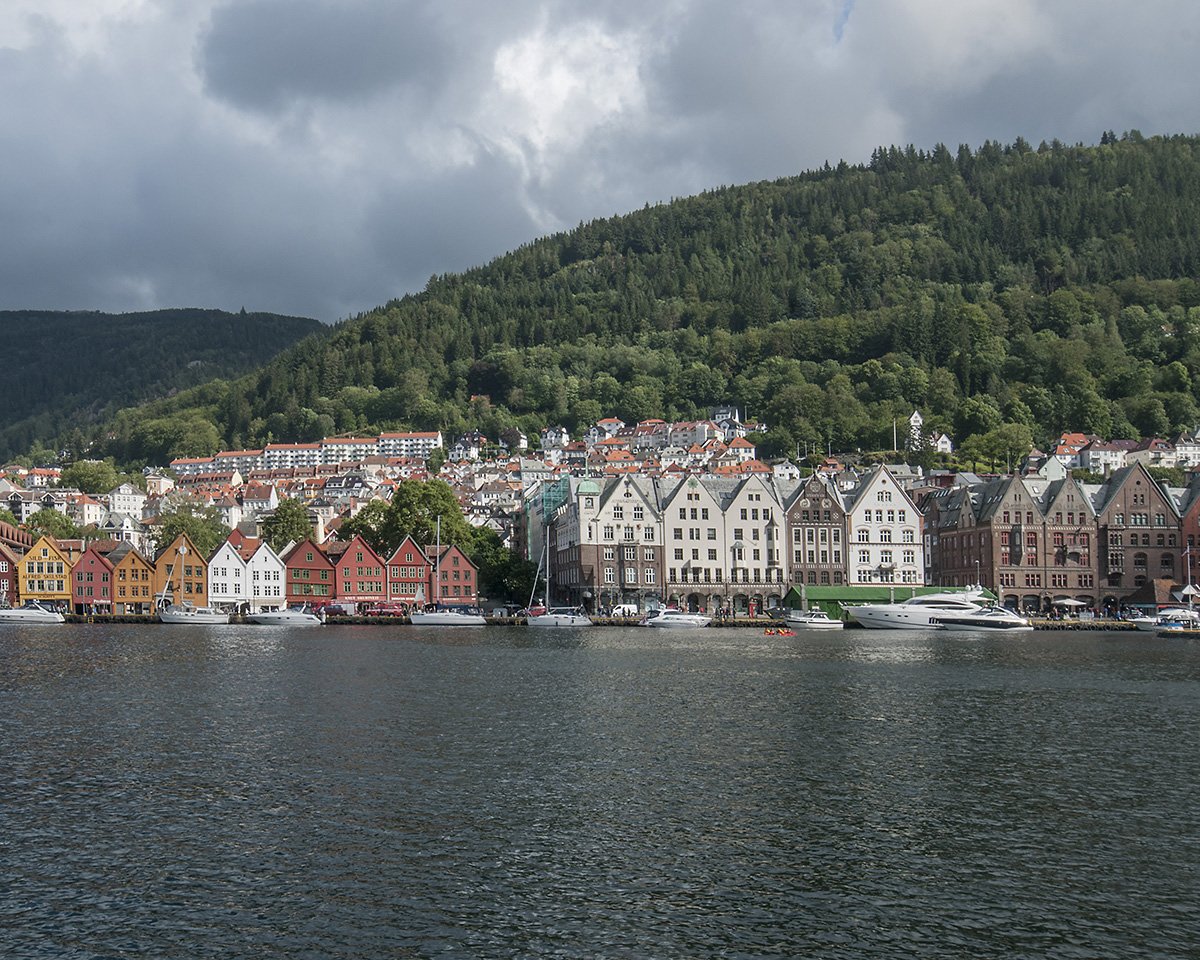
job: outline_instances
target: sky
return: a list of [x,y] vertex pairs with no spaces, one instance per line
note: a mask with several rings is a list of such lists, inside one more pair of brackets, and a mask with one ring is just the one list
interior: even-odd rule
[[797,174],[828,162],[866,163],[874,147],[1049,140],[1096,143],[1104,132],[1200,133],[1200,2],[1180,0],[657,0],[4,0],[0,14],[0,309],[138,310],[188,306],[294,314],[335,322],[423,288],[430,276],[475,266],[546,234],[711,188]]

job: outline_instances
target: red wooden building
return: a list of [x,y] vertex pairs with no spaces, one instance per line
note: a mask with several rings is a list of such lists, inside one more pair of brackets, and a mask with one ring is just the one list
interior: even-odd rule
[[333,565],[321,548],[309,538],[297,544],[283,559],[286,565],[286,598],[289,603],[299,604],[308,602],[318,607],[323,606],[333,600],[335,588],[335,577]]
[[383,602],[386,598],[384,562],[360,535],[347,542],[335,541],[325,544],[326,554],[334,567],[335,577],[335,595],[338,602],[346,606],[347,610],[362,609]]
[[439,562],[436,545],[427,545],[424,551],[427,557],[432,558],[433,566],[431,570],[431,589],[428,593],[430,602],[476,605],[478,601],[477,578],[477,571],[475,567],[462,551],[455,545],[442,546]]
[[112,612],[113,566],[107,556],[117,545],[117,541],[101,540],[90,543],[76,561],[71,570],[71,608],[76,614],[99,613],[107,614]]
[[429,559],[411,537],[407,537],[392,554],[387,563],[387,585],[388,601],[399,602],[410,605],[419,601],[423,603],[430,600],[431,566]]

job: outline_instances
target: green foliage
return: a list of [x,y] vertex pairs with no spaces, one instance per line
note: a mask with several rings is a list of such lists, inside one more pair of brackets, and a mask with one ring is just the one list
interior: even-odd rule
[[[171,394],[218,377],[241,376],[283,348],[324,329],[314,320],[258,313],[236,315],[215,310],[181,309],[116,315],[90,312],[0,311],[0,326],[22,332],[5,345],[5,364],[0,369],[0,392],[5,398],[5,422],[0,431],[0,460],[42,444],[51,444],[34,458],[40,463],[55,462],[61,452],[68,461],[96,455],[103,425],[122,407]],[[233,431],[246,430],[249,424],[238,419],[237,403],[223,411],[223,423]]]
[[203,507],[186,502],[174,510],[163,514],[155,528],[154,537],[156,551],[164,550],[180,533],[186,533],[203,557],[210,557],[230,533],[229,528],[222,524],[217,510],[210,506]]
[[841,166],[783,180],[719,189],[538,240],[475,270],[432,278],[425,290],[340,324],[325,338],[307,338],[240,381],[208,383],[117,417],[101,451],[129,463],[270,440],[308,440],[333,431],[440,428],[450,436],[474,426],[493,439],[512,426],[530,433],[551,422],[577,432],[598,417],[687,419],[704,416],[715,401],[734,402],[771,427],[766,448],[789,453],[799,441],[845,449],[890,446],[890,423],[920,407],[928,423],[980,438],[1006,423],[1025,423],[1040,446],[1067,428],[1098,433],[1169,433],[1196,424],[1200,392],[1200,137],[1129,137],[1091,147],[1050,144],[1036,150],[987,142],[978,150],[879,148],[865,167]]
[[18,526],[17,521],[15,516],[6,508],[0,506],[0,522],[8,524],[12,526]]
[[121,483],[122,477],[111,458],[101,461],[78,461],[63,468],[60,477],[60,486],[78,489],[84,493],[93,494],[108,493]]
[[1177,487],[1186,487],[1189,481],[1188,476],[1182,468],[1149,467],[1148,471],[1154,480],[1161,483],[1166,483],[1170,486]]
[[314,530],[309,520],[307,510],[303,503],[296,499],[284,498],[271,516],[263,520],[261,526],[264,539],[277,553],[281,553],[287,545],[300,542],[313,536]]
[[367,505],[354,517],[343,523],[338,532],[339,539],[348,540],[359,534],[385,559],[410,535],[418,545],[434,544],[438,537],[438,520],[440,516],[440,543],[457,545],[470,555],[476,532],[466,521],[454,492],[444,481],[433,479],[426,481],[405,480],[398,485],[389,503],[375,501]]
[[80,533],[78,526],[67,516],[54,509],[43,509],[33,514],[24,525],[25,529],[36,539],[44,534],[48,534],[57,539],[69,539],[78,537]]

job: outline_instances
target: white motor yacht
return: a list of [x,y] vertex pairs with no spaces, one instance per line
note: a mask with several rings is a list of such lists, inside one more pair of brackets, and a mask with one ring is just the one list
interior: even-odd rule
[[539,614],[529,616],[526,621],[527,625],[538,627],[577,627],[592,626],[594,622],[578,607],[552,607]]
[[230,615],[208,606],[197,606],[186,602],[178,605],[173,604],[160,611],[159,618],[161,622],[172,624],[228,624]]
[[666,628],[690,628],[705,627],[710,623],[712,618],[706,615],[698,613],[693,613],[675,608],[667,608],[663,607],[654,611],[640,622],[642,626]]
[[847,611],[862,627],[889,629],[918,629],[935,627],[934,619],[947,614],[976,614],[983,610],[981,589],[975,589],[958,592],[941,592],[915,596],[902,601],[885,603],[845,605]]
[[1186,626],[1190,628],[1200,627],[1200,617],[1195,610],[1184,608],[1168,608],[1156,613],[1135,618],[1131,621],[1138,630],[1153,632],[1171,626]]
[[250,623],[264,625],[289,626],[315,626],[324,624],[324,618],[313,611],[308,604],[278,610],[264,611],[247,615],[246,620]]
[[932,623],[945,628],[961,630],[1033,631],[1034,627],[1029,619],[1001,606],[983,606],[976,612],[944,611],[932,618]]
[[0,623],[7,622],[34,623],[64,623],[65,619],[62,613],[44,606],[38,600],[27,600],[24,605],[20,607],[0,609]]
[[443,607],[422,611],[415,611],[410,614],[410,622],[415,625],[426,626],[485,626],[487,621],[482,612],[477,607],[460,606],[456,607]]
[[844,625],[842,621],[830,617],[824,610],[815,608],[807,610],[788,610],[785,619],[789,626],[800,629],[829,630],[838,630],[843,629]]

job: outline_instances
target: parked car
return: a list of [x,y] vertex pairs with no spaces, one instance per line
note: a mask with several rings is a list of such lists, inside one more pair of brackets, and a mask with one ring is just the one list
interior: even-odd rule
[[351,616],[355,612],[345,604],[337,603],[329,603],[318,609],[327,616]]

